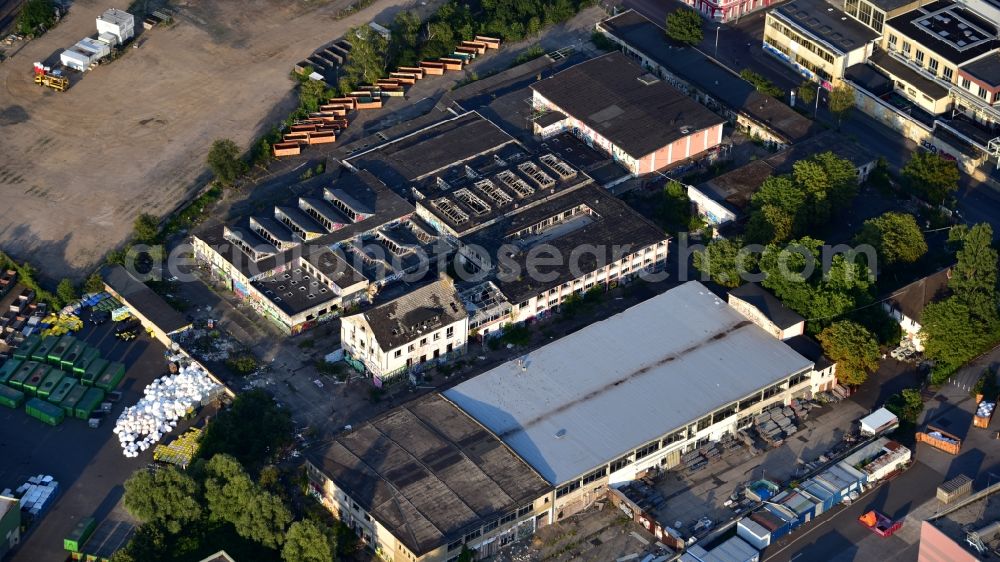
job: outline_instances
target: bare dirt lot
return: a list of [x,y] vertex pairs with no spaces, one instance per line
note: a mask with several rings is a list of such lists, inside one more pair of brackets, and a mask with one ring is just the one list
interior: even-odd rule
[[44,277],[81,276],[107,252],[125,239],[138,213],[168,214],[205,179],[204,153],[215,138],[227,137],[246,147],[260,132],[288,113],[296,105],[289,75],[292,65],[351,27],[376,19],[384,22],[409,3],[384,0],[339,21],[335,16],[350,0],[289,3],[272,0],[251,0],[244,2],[192,2],[176,6],[175,25],[143,32],[137,20],[139,49],[128,48],[122,58],[82,75],[73,72],[71,89],[61,94],[31,83],[32,62],[56,60],[60,51],[96,31],[94,19],[109,6],[101,0],[78,0],[60,24],[39,39],[27,43],[0,66],[0,247],[20,259],[27,259],[43,270]]

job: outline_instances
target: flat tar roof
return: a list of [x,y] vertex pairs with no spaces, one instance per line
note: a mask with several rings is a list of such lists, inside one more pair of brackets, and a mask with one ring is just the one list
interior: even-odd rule
[[471,530],[529,504],[551,489],[532,469],[492,434],[436,392],[397,407],[340,436],[324,451],[310,454],[310,461],[418,556],[463,536],[466,529]]
[[[517,265],[517,273],[499,274],[495,281],[501,292],[513,303],[519,303],[577,277],[597,270],[622,257],[613,255],[615,247],[626,255],[669,239],[667,234],[624,202],[590,181],[579,188],[564,192],[533,207],[502,218],[494,225],[471,236],[468,241],[487,250],[493,263],[498,263],[500,250],[506,245],[516,246],[517,251],[506,255],[506,260]],[[545,247],[568,261],[576,257],[575,266],[545,267],[537,255],[549,255],[539,250]],[[539,233],[517,234],[532,226],[550,220],[552,225]],[[576,212],[575,218],[566,220],[566,214],[583,206],[590,210],[586,213]],[[543,275],[523,273],[536,270]],[[592,246],[594,252],[580,250]]]
[[122,266],[114,265],[106,268],[103,273],[104,282],[123,298],[127,301],[125,304],[153,323],[161,330],[167,334],[186,328],[191,323],[144,283],[134,277]]
[[959,71],[964,72],[977,79],[993,87],[1000,86],[1000,52],[995,52],[982,57],[961,67]]
[[892,75],[900,78],[934,99],[941,99],[948,95],[947,89],[898,60],[885,51],[878,50],[868,59],[874,66]]
[[459,164],[477,156],[516,141],[509,135],[476,112],[470,112],[436,123],[371,150],[349,157],[346,162],[357,168],[369,171],[392,188],[398,190],[405,188],[407,183],[418,180],[444,168]]
[[803,116],[781,101],[759,93],[751,84],[731,71],[717,64],[706,56],[693,48],[674,46],[664,40],[663,30],[645,17],[631,9],[621,14],[600,22],[601,27],[634,50],[733,109],[743,113],[755,121],[766,126],[791,143],[798,142],[808,137],[819,128],[813,121]]
[[939,0],[887,20],[886,27],[890,27],[911,38],[933,52],[927,54],[934,58],[942,58],[954,64],[959,65],[972,60],[1000,46],[1000,42],[997,38],[997,26],[970,10],[948,1]]
[[826,43],[828,47],[832,47],[843,54],[859,48],[879,37],[878,33],[842,12],[842,5],[838,5],[822,0],[794,0],[788,3],[780,5],[771,12],[803,29]]
[[557,106],[565,113],[582,122],[635,158],[640,158],[692,133],[722,123],[723,119],[675,88],[656,78],[620,52],[616,51],[576,65],[532,85],[533,90]]
[[585,473],[700,417],[811,367],[812,363],[738,313],[701,284],[693,281],[531,352],[519,361],[511,361],[443,392],[445,396],[492,431],[554,486]]

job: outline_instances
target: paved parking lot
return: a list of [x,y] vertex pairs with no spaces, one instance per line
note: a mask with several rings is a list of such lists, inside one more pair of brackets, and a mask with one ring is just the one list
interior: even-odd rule
[[666,506],[658,512],[658,520],[672,526],[679,520],[682,524],[680,530],[689,534],[691,525],[702,517],[709,516],[717,525],[734,518],[734,512],[723,505],[735,489],[751,481],[763,478],[779,482],[785,482],[801,475],[804,463],[813,461],[841,441],[844,434],[850,432],[853,422],[869,412],[849,399],[834,405],[812,410],[809,417],[796,434],[779,447],[754,456],[744,447],[713,465],[688,478],[677,471],[668,472],[656,487],[666,499]]
[[100,519],[110,513],[118,502],[123,492],[122,484],[133,471],[151,462],[151,450],[133,459],[126,459],[112,431],[114,421],[125,406],[133,404],[140,398],[142,389],[153,379],[166,373],[165,350],[160,343],[144,334],[131,342],[122,342],[113,335],[114,324],[109,322],[100,326],[86,324],[77,337],[99,348],[104,359],[125,362],[127,372],[121,388],[123,395],[101,427],[91,430],[84,420],[67,419],[57,427],[50,427],[28,416],[23,410],[0,409],[0,451],[0,487],[16,487],[30,476],[41,473],[50,474],[60,483],[61,491],[56,503],[38,524],[30,530],[11,560],[31,562],[63,559],[62,539],[82,517],[94,516]]

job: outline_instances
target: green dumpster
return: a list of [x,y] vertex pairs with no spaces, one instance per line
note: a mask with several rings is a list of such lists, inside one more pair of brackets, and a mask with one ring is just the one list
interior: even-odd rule
[[69,376],[65,376],[58,385],[46,398],[50,402],[54,404],[60,404],[77,384],[77,380]]
[[42,398],[47,399],[49,396],[56,388],[60,384],[64,377],[64,372],[53,367],[48,373],[39,386],[37,393],[38,396]]
[[60,361],[60,368],[65,371],[71,372],[75,364],[80,358],[85,350],[87,349],[87,345],[81,341],[76,341],[63,355]]
[[49,337],[44,337],[36,348],[31,354],[31,360],[43,362],[46,361],[49,353],[55,345],[59,342],[60,338],[53,336],[47,336]]
[[35,361],[24,361],[11,376],[7,383],[12,387],[19,390],[23,390],[24,384],[31,374],[31,373],[41,364]]
[[77,362],[73,365],[73,372],[77,377],[82,376],[89,364],[94,360],[100,357],[100,353],[98,349],[88,346],[81,355]]
[[48,363],[59,366],[61,359],[77,341],[75,337],[69,334],[65,334],[59,341],[50,351],[47,357]]
[[13,357],[20,360],[25,360],[30,358],[32,353],[38,346],[42,340],[41,336],[37,334],[33,334],[27,338],[14,350]]
[[51,369],[48,365],[38,364],[36,368],[24,382],[22,390],[32,395],[37,395],[39,388],[44,380],[48,375]]
[[94,360],[89,364],[81,378],[81,380],[85,385],[92,386],[108,366],[109,362],[103,358],[99,358]]
[[123,364],[119,362],[111,362],[95,383],[95,386],[109,392],[114,390],[118,387],[125,375],[125,368]]
[[104,391],[97,388],[89,388],[76,405],[74,409],[75,418],[87,420],[93,411],[98,408],[104,397]]
[[78,522],[74,528],[64,540],[64,549],[73,552],[79,552],[83,546],[93,533],[96,527],[96,519],[92,517],[87,517]]
[[31,398],[26,402],[25,409],[28,415],[52,426],[57,425],[63,421],[65,414],[61,408],[38,398]]
[[0,405],[9,408],[17,408],[24,402],[24,393],[4,385],[0,385]]
[[6,384],[15,373],[22,363],[22,360],[16,359],[9,359],[0,366],[0,384]]
[[64,399],[59,404],[64,411],[66,415],[71,417],[74,415],[75,407],[82,397],[87,393],[88,387],[81,385],[75,385],[70,391]]

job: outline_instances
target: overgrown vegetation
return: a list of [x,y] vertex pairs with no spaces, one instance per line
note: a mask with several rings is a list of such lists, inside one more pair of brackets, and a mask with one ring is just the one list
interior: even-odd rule
[[749,69],[743,69],[740,73],[741,77],[752,84],[758,92],[776,98],[781,99],[784,95],[784,91],[764,76]]
[[53,26],[56,20],[56,8],[55,3],[51,0],[25,0],[22,5],[17,17],[15,24],[18,33],[25,35],[31,35],[36,36],[41,34]]
[[838,120],[838,127],[842,122],[843,118],[855,107],[855,93],[852,87],[845,84],[837,86],[828,93],[828,108]]
[[667,15],[666,20],[666,35],[675,42],[691,45],[695,45],[701,42],[703,38],[703,21],[700,15],[695,10],[688,8],[680,8]]
[[927,253],[928,247],[922,231],[912,215],[893,212],[888,212],[878,217],[867,220],[854,240],[859,244],[869,244],[876,250],[880,265],[891,266],[916,262]]
[[256,358],[251,353],[242,353],[226,359],[226,365],[239,375],[247,375],[253,372],[258,368],[259,364]]
[[11,269],[18,272],[19,282],[28,288],[34,291],[36,300],[43,302],[55,308],[60,308],[64,305],[57,296],[42,287],[37,279],[37,270],[28,261],[22,264],[17,262],[1,251],[0,252],[0,269],[6,270]]
[[288,411],[278,407],[271,396],[264,391],[258,389],[239,394],[229,408],[220,412],[213,422],[209,424],[201,439],[199,453],[199,457],[207,459],[217,454],[225,454],[232,455],[243,465],[254,471],[271,460],[282,450],[292,444],[292,422]]

